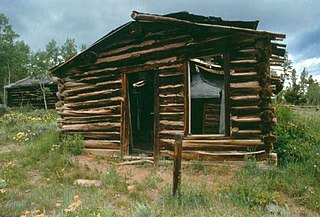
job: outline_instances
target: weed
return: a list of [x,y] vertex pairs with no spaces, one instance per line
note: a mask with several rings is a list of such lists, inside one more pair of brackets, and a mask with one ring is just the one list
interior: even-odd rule
[[127,190],[127,184],[125,178],[121,177],[117,172],[116,168],[114,167],[110,167],[110,169],[106,172],[102,178],[103,185],[107,187],[113,189],[117,191],[126,192]]
[[70,135],[64,136],[58,146],[53,147],[53,148],[57,148],[63,151],[65,151],[71,154],[72,155],[79,155],[83,153],[84,149],[83,141],[83,137],[79,134],[72,134],[74,135]]
[[5,106],[7,105],[1,104],[0,105],[0,116],[5,114],[9,112],[10,111],[9,107]]
[[152,212],[151,207],[147,204],[143,203],[139,203],[139,202],[135,204],[128,216],[130,217],[130,216],[134,217],[136,216],[143,217],[147,217],[151,216]]

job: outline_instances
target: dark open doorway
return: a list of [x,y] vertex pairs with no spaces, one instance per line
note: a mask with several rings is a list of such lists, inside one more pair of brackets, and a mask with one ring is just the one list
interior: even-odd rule
[[129,94],[130,112],[131,130],[131,135],[130,154],[138,154],[143,153],[149,155],[153,155],[154,143],[154,77],[153,73],[142,72],[138,73],[132,74],[128,76]]

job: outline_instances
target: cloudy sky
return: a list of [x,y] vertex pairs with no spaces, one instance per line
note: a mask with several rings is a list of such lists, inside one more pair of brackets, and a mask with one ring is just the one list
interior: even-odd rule
[[54,38],[60,45],[69,37],[76,39],[77,44],[91,44],[113,29],[126,22],[131,20],[130,15],[133,10],[150,13],[165,14],[180,11],[188,11],[192,13],[210,16],[219,16],[224,19],[235,20],[260,20],[259,29],[279,32],[287,34],[285,42],[290,56],[298,72],[302,71],[303,67],[307,67],[310,73],[320,81],[320,0],[314,0],[196,0],[0,0],[0,13],[4,13],[9,19],[15,31],[31,46],[32,50],[44,49],[47,42]]

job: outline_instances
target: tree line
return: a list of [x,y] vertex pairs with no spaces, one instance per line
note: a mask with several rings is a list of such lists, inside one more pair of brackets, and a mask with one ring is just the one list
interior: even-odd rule
[[299,77],[296,69],[292,67],[292,61],[288,58],[288,54],[286,53],[284,62],[283,67],[284,77],[287,81],[287,86],[280,93],[278,97],[278,101],[287,103],[295,105],[320,105],[320,85],[317,81],[313,79],[312,75],[311,75],[306,67],[300,73]]
[[[13,29],[12,25],[10,25],[9,20],[3,13],[0,13],[0,87],[10,84],[26,77],[31,76],[41,78],[49,76],[49,69],[68,59],[86,48],[86,45],[77,46],[75,40],[76,39],[68,38],[60,47],[54,39],[48,42],[44,50],[32,51],[27,43],[20,39],[20,36]],[[4,93],[0,90],[0,103],[3,101]]]

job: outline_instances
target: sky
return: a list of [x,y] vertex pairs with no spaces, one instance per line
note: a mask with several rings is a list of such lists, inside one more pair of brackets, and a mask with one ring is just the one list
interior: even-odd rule
[[13,26],[14,31],[20,35],[20,39],[28,43],[33,51],[41,49],[45,49],[45,45],[52,39],[55,39],[60,46],[68,37],[75,39],[78,45],[83,44],[90,45],[115,28],[131,20],[130,14],[134,10],[147,13],[164,14],[180,11],[187,11],[191,13],[209,16],[216,16],[228,20],[261,20],[257,29],[285,33],[287,37],[284,42],[287,44],[287,51],[295,69],[300,73],[305,66],[310,73],[320,82],[320,0],[0,0],[0,13],[4,13],[9,19],[10,24]]

